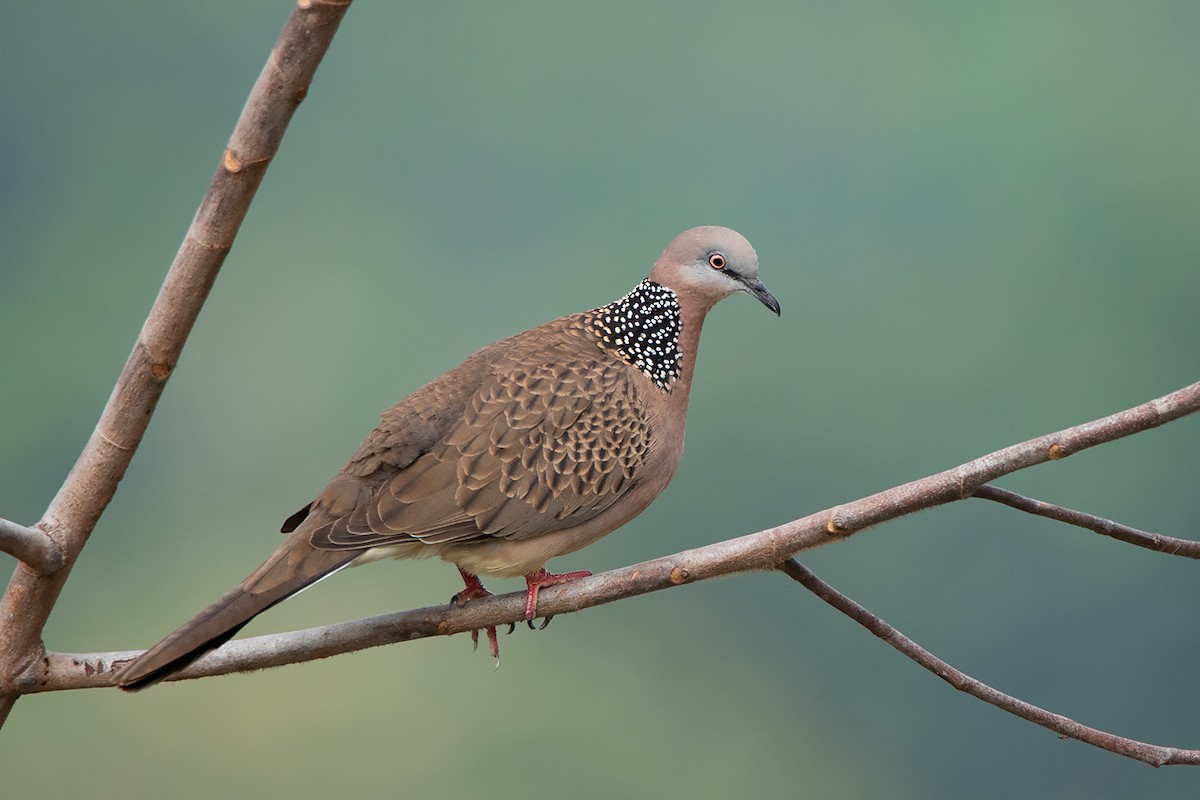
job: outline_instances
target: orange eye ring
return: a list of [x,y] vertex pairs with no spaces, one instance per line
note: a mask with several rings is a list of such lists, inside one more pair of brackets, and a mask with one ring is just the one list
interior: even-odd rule
[[725,268],[727,262],[725,257],[719,253],[714,253],[709,256],[708,261],[709,265],[714,269],[720,270]]

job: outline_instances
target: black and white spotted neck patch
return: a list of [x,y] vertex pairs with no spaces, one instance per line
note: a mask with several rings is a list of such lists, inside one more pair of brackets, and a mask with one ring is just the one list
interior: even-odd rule
[[602,347],[614,350],[628,363],[640,370],[661,389],[670,391],[682,368],[682,354],[679,348],[679,337],[682,326],[679,302],[673,291],[646,278],[621,299],[593,311],[590,316],[588,331],[597,337]]

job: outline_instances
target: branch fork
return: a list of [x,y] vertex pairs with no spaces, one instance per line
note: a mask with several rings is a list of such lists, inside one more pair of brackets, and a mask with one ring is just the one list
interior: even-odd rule
[[0,517],[0,551],[13,556],[39,575],[51,575],[63,566],[64,559],[62,551],[52,537],[39,527],[27,527]]

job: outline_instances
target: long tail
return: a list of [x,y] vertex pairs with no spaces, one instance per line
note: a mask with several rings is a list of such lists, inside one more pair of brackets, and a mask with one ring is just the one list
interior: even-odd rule
[[190,664],[204,654],[229,640],[244,626],[259,614],[354,560],[362,551],[345,551],[317,550],[310,545],[304,535],[294,535],[237,587],[205,609],[187,623],[123,668],[117,679],[118,687],[128,691],[136,691],[152,685]]

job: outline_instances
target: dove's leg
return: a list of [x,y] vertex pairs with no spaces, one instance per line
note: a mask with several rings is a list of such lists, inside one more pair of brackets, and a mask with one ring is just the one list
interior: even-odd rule
[[[456,605],[461,604],[473,599],[491,596],[493,594],[483,586],[478,576],[468,572],[459,567],[459,571],[465,583],[465,588],[451,597],[450,605]],[[487,627],[486,632],[489,644],[490,655],[499,665],[499,650],[496,627]],[[473,646],[478,647],[478,630],[472,630],[471,635]]]
[[541,587],[557,585],[580,578],[591,576],[591,571],[579,571],[562,574],[549,573],[544,567],[536,571],[524,575],[527,585],[527,596],[525,614],[526,620],[532,620],[535,616],[538,593]]

